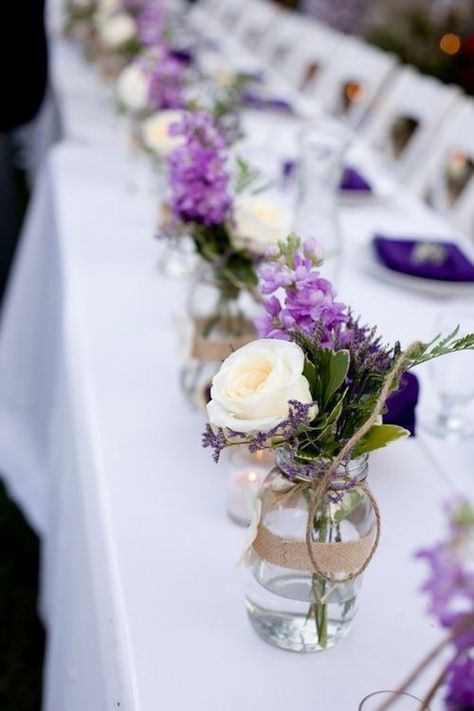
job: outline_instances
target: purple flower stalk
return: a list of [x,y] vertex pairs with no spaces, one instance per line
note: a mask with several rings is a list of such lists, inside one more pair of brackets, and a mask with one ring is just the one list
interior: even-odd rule
[[226,146],[226,142],[217,129],[213,117],[204,111],[185,116],[182,123],[172,126],[169,132],[173,135],[181,135],[185,137],[185,144],[172,152],[168,158],[170,173],[170,195],[169,205],[175,219],[182,222],[193,222],[203,226],[220,225],[226,218],[233,203],[228,192],[230,177],[225,168],[225,157],[222,152]]
[[[275,446],[275,438],[287,445],[296,454],[298,443],[297,436],[302,427],[307,426],[310,419],[310,413],[313,403],[305,404],[295,400],[289,400],[289,415],[275,427],[267,431],[250,434],[238,432],[228,429],[219,428],[213,429],[208,423],[202,437],[202,444],[204,448],[212,448],[214,461],[218,462],[222,450],[226,447],[235,444],[246,444],[251,453]],[[286,473],[290,479],[294,478],[299,470],[295,465],[294,469],[289,469]],[[321,471],[320,465],[310,474],[315,478]]]
[[153,0],[147,3],[139,10],[136,21],[137,23],[137,35],[141,44],[146,47],[152,47],[158,45],[162,42],[166,10],[161,0]]
[[[272,247],[267,251],[267,261],[259,268],[260,290],[263,295],[271,297],[265,301],[266,314],[256,320],[256,326],[260,337],[290,340],[297,329],[312,337],[318,327],[321,335],[320,346],[332,346],[334,334],[340,325],[347,321],[347,309],[345,305],[336,301],[336,294],[331,283],[322,277],[317,269],[322,260],[322,250],[314,239],[306,240],[301,249],[299,240],[290,237],[288,246]],[[281,288],[285,294],[281,297],[274,294]]]
[[180,109],[185,107],[183,92],[186,68],[186,63],[175,57],[171,48],[165,45],[157,45],[150,49],[141,57],[137,61],[149,80],[148,100],[149,110],[154,111],[166,109]]
[[[473,544],[474,524],[474,512],[466,501],[450,509],[451,520],[450,533],[448,540],[433,547],[418,552],[417,557],[425,559],[430,566],[430,574],[422,589],[429,595],[429,611],[443,627],[452,631],[474,615],[474,569],[469,560],[469,551]],[[452,711],[467,708],[474,708],[474,659],[472,655],[474,648],[474,622],[465,626],[462,632],[456,633],[453,640],[454,656],[447,668],[446,682],[447,692],[445,700],[447,710]]]

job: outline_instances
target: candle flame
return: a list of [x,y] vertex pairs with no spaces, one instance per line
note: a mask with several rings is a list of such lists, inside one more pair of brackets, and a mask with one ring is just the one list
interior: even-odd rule
[[248,481],[252,483],[256,481],[257,481],[258,477],[256,473],[252,471],[248,473]]

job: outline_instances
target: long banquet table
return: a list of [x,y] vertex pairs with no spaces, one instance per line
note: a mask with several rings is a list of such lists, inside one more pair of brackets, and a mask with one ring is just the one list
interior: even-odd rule
[[[425,571],[413,552],[443,536],[442,502],[459,492],[472,494],[473,442],[441,443],[424,433],[372,456],[369,481],[381,506],[383,526],[381,545],[361,587],[360,608],[351,633],[337,648],[315,655],[295,655],[267,646],[250,630],[243,603],[247,572],[238,566],[243,534],[224,514],[226,476],[200,447],[201,417],[188,409],[179,390],[176,321],[185,305],[186,289],[182,282],[166,280],[156,271],[161,246],[152,238],[156,216],[156,201],[127,192],[127,158],[107,104],[90,72],[72,48],[58,40],[55,50],[56,84],[62,94],[67,140],[50,152],[30,210],[11,283],[0,335],[0,467],[12,493],[43,540],[41,609],[48,631],[44,711],[142,711],[200,709],[231,711],[243,709],[355,711],[366,693],[395,686],[441,636],[425,610],[425,602],[419,590]],[[446,224],[398,188],[388,203],[344,206],[342,216],[348,252],[340,277],[339,294],[390,340],[430,336],[434,311],[447,305],[442,301],[374,279],[355,266],[350,249],[379,228],[389,233],[446,235]],[[437,405],[427,368],[422,373],[421,417]],[[68,59],[77,75],[68,92],[61,82]]]

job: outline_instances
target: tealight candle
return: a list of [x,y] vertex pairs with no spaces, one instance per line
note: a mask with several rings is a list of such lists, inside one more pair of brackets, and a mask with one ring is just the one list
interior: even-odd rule
[[263,477],[261,473],[252,470],[246,471],[236,471],[232,473],[229,480],[227,502],[227,512],[231,519],[240,525],[249,525],[251,520],[254,507],[253,502],[257,496]]
[[251,454],[246,447],[238,447],[229,452],[229,460],[230,475],[228,484],[227,503],[227,513],[232,520],[240,525],[249,525],[253,517],[255,499],[258,494],[260,486],[274,464],[274,452],[267,450],[261,450]]

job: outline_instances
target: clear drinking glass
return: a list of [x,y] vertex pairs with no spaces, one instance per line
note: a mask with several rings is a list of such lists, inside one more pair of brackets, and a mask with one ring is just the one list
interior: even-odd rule
[[[384,711],[385,708],[392,709],[395,711],[419,711],[421,707],[422,701],[418,698],[407,692],[400,692],[385,690],[371,693],[363,699],[358,708],[358,711]],[[426,711],[430,711],[429,706]]]
[[[339,187],[344,168],[344,158],[352,138],[350,131],[337,121],[330,119],[319,119],[303,129],[300,135],[300,154],[298,176],[298,195],[295,214],[294,230],[302,238],[315,237],[325,250],[325,272],[330,280],[335,277],[336,266],[342,250],[342,240],[338,216]],[[334,274],[328,274],[329,269]]]
[[[466,408],[474,400],[474,351],[463,351],[435,359],[431,364],[431,374],[439,395],[440,403],[440,408],[435,419],[426,423],[427,428],[434,434],[440,437],[461,439],[474,436],[474,414]],[[449,334],[459,324],[460,334],[474,332],[474,312],[453,311],[452,312],[439,314],[435,321],[435,333]]]

